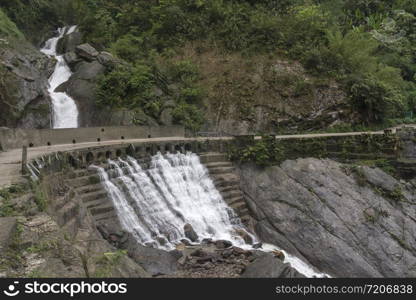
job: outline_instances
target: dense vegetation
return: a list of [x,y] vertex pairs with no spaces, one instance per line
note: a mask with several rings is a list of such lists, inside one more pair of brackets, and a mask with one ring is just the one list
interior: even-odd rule
[[[111,71],[102,78],[99,90],[99,100],[102,105],[134,109],[139,108],[156,118],[160,117],[161,109],[170,101],[174,101],[174,119],[197,131],[203,122],[204,87],[199,83],[197,67],[187,60],[178,60],[177,55],[185,45],[191,42],[200,44],[202,52],[209,44],[228,53],[238,53],[247,58],[262,54],[301,62],[312,77],[336,79],[345,91],[354,110],[360,113],[363,124],[383,123],[395,118],[410,117],[415,109],[416,88],[416,2],[411,0],[284,0],[66,0],[57,1],[37,0],[20,0],[16,1],[0,0],[0,5],[5,8],[21,28],[27,28],[28,18],[42,23],[46,19],[55,20],[49,16],[59,15],[59,10],[52,7],[60,1],[71,7],[72,18],[76,18],[86,36],[87,41],[100,49],[107,49],[128,63]],[[36,4],[38,9],[25,13],[21,19],[20,9],[29,3]]]
[[0,7],[6,12],[9,17],[26,36],[31,41],[35,43],[40,43],[48,31],[53,30],[58,26],[71,21],[73,16],[71,6],[72,8],[72,1],[68,0],[12,0],[14,1],[6,0],[0,0]]

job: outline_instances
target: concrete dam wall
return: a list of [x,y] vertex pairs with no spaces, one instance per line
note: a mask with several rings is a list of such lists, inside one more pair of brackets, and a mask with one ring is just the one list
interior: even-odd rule
[[184,137],[185,133],[183,126],[162,126],[158,127],[140,126],[113,126],[111,127],[95,127],[67,129],[18,129],[0,128],[0,150],[5,151],[20,148],[24,146],[32,147],[51,146],[56,145],[108,141],[115,140],[169,137]]

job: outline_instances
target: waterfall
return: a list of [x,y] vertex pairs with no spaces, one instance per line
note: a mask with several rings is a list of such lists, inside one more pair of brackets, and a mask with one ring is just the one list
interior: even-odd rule
[[71,26],[67,31],[67,27],[59,28],[58,31],[58,35],[46,41],[44,46],[41,50],[44,54],[55,58],[57,62],[53,73],[49,79],[49,87],[48,91],[52,100],[53,114],[53,128],[78,128],[78,110],[74,100],[70,96],[63,92],[55,92],[55,89],[65,82],[68,81],[72,74],[70,69],[62,55],[57,55],[57,45],[60,39],[66,34],[74,32],[77,26]]
[[[114,206],[122,226],[126,231],[131,232],[139,243],[167,250],[171,250],[185,238],[184,226],[189,223],[198,235],[200,241],[206,238],[230,241],[236,246],[246,249],[251,249],[251,245],[246,244],[238,232],[245,231],[256,241],[255,237],[247,232],[241,221],[235,213],[226,203],[210,178],[209,173],[196,154],[188,152],[187,154],[158,154],[152,157],[149,168],[144,168],[133,158],[109,160],[109,169],[96,166],[91,167],[97,170]],[[285,255],[285,261],[289,263],[300,272],[309,277],[316,276],[321,278],[324,274],[317,273],[309,266],[301,260],[283,251]],[[264,244],[264,251],[282,250],[275,246]]]

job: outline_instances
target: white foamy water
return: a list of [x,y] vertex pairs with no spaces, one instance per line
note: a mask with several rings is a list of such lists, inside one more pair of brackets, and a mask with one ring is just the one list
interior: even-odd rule
[[[134,159],[130,157],[126,160],[109,161],[110,169],[106,171],[102,168],[93,166],[98,171],[105,187],[114,205],[121,224],[125,230],[131,232],[139,243],[156,247],[167,250],[171,250],[185,238],[184,225],[191,224],[198,236],[200,241],[205,238],[216,240],[223,239],[231,241],[234,245],[246,249],[251,249],[251,245],[246,244],[237,232],[243,230],[247,232],[241,221],[234,212],[226,203],[214,185],[205,166],[201,164],[198,156],[192,153],[182,154],[169,154],[163,155],[159,153],[151,158],[150,168],[145,169]],[[285,262],[289,263],[301,273],[309,277],[321,277],[326,274],[317,273],[309,265],[285,252]],[[265,244],[263,251],[281,250],[276,246]],[[253,240],[257,240],[252,234]]]
[[62,55],[57,55],[57,45],[59,40],[66,34],[74,32],[77,26],[71,26],[67,31],[67,27],[59,28],[57,36],[50,39],[45,42],[45,46],[40,51],[51,57],[54,57],[57,61],[54,72],[49,79],[49,93],[52,100],[53,114],[53,128],[78,128],[78,117],[79,113],[75,102],[68,94],[61,92],[55,92],[55,89],[65,82],[68,81],[72,74],[69,67],[65,61]]

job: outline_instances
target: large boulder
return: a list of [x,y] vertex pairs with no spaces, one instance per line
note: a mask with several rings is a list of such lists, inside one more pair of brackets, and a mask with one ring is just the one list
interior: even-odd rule
[[100,52],[96,59],[104,66],[108,68],[112,68],[113,67],[118,63],[119,63],[117,59],[110,53],[106,52],[102,51],[104,52]]
[[193,242],[199,241],[198,240],[198,236],[194,229],[193,229],[192,225],[188,224],[185,224],[184,229],[184,233],[185,237],[186,237]]
[[168,275],[174,274],[178,270],[178,266],[177,262],[178,258],[176,253],[166,251],[154,248],[141,245],[132,240],[127,248],[129,257],[132,259],[150,274],[153,276]]
[[57,47],[57,53],[59,54],[63,54],[69,52],[74,52],[77,46],[81,44],[82,44],[83,38],[82,33],[77,30],[69,34],[64,35],[58,42]]
[[51,100],[48,93],[48,79],[53,70],[55,62],[44,55],[23,39],[18,42],[9,43],[4,45],[0,43],[0,126],[28,128],[49,128],[51,123]]
[[88,61],[92,61],[96,59],[99,54],[99,52],[93,47],[89,44],[85,43],[87,44],[82,44],[77,46],[75,49],[76,54],[80,56],[82,58]]
[[321,271],[337,277],[416,277],[416,241],[414,237],[416,233],[416,189],[405,182],[401,182],[377,168],[362,167],[354,168],[333,161],[309,158],[286,161],[279,166],[260,168],[250,165],[240,166],[241,185],[254,209],[255,217],[258,221],[256,231],[262,240],[279,246],[287,251],[304,259]]
[[241,277],[246,278],[301,278],[305,277],[294,269],[288,263],[284,263],[280,260],[272,255],[273,254],[265,253],[257,258],[250,264],[246,268]]
[[63,57],[65,61],[68,65],[73,72],[75,68],[78,63],[82,61],[78,55],[74,52],[66,52]]

